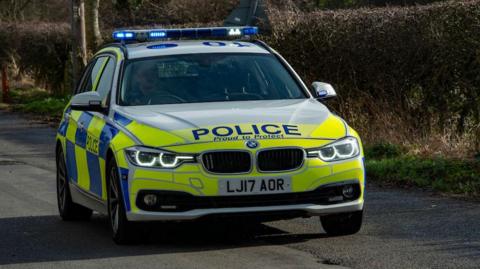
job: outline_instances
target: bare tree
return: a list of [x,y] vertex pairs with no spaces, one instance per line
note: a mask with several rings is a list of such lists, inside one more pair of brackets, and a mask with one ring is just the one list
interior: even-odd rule
[[85,29],[85,9],[84,0],[71,0],[71,12],[72,46],[72,68],[73,66],[72,75],[72,89],[75,89],[82,70],[86,66],[87,60],[86,32]]
[[100,0],[86,0],[85,4],[86,12],[85,17],[86,21],[87,35],[87,45],[91,50],[95,50],[103,43],[103,39],[101,35],[99,23],[99,8]]

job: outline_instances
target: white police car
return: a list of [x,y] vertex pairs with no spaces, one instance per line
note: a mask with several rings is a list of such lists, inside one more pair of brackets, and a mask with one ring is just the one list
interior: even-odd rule
[[[121,42],[108,45],[95,54],[85,71],[74,96],[66,108],[57,135],[57,192],[59,212],[63,219],[68,220],[91,217],[92,209],[109,215],[114,241],[121,243],[133,238],[137,228],[131,224],[141,221],[182,221],[214,216],[254,216],[256,220],[319,216],[327,234],[355,234],[362,225],[363,197],[365,176],[362,144],[357,133],[340,118],[330,112],[322,102],[336,95],[330,84],[315,82],[312,87],[313,94],[291,67],[279,54],[262,42],[242,38],[258,33],[255,27],[221,27],[215,28],[140,30],[115,31],[113,37]],[[235,37],[239,40],[219,40]]]

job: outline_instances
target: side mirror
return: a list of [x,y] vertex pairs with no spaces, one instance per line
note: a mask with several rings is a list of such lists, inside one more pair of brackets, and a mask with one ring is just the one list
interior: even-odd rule
[[79,93],[81,94],[74,95],[71,102],[71,106],[72,110],[85,111],[103,112],[106,110],[105,109],[102,105],[102,99],[98,92],[90,91],[89,92]]
[[315,98],[321,100],[325,100],[333,98],[337,96],[335,89],[333,88],[331,84],[326,83],[322,82],[313,82],[312,85],[315,94]]

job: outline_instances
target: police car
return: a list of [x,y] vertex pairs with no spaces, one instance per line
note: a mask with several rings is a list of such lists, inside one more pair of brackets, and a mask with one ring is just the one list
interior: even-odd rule
[[109,216],[114,242],[123,243],[134,239],[140,221],[182,221],[213,217],[253,216],[254,221],[318,216],[325,231],[330,235],[354,234],[361,228],[364,202],[365,175],[362,145],[358,134],[339,117],[330,112],[323,103],[337,94],[328,83],[314,82],[310,90],[288,63],[274,50],[264,43],[251,38],[259,31],[256,27],[215,27],[215,28],[132,30],[115,31],[113,37],[119,42],[108,45],[95,54],[85,70],[75,94],[65,109],[56,140],[57,190],[59,214],[65,220],[88,219],[94,210]]

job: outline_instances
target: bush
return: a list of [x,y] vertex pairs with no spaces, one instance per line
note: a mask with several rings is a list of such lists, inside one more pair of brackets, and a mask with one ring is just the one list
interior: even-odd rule
[[[308,13],[285,11],[269,8],[273,34],[264,38],[287,59],[308,83],[317,80],[333,83],[341,98],[330,104],[356,127],[368,143],[388,141],[400,144],[417,144],[437,133],[439,137],[452,137],[461,136],[469,139],[470,155],[475,149],[480,149],[480,27],[480,0],[468,0],[432,4],[427,6],[395,7],[333,11],[319,11]],[[451,141],[439,141],[443,144]]]
[[44,90],[39,88],[28,88],[24,89],[22,88],[18,88],[10,91],[10,95],[11,103],[14,104],[23,104],[32,102],[38,100],[42,100],[50,97],[52,95],[51,94]]
[[70,98],[70,96],[53,96],[49,93],[42,89],[36,88],[27,88],[25,89],[15,89],[11,91],[11,99],[12,103],[10,107],[15,111],[19,111],[23,112],[30,113],[35,116],[39,117],[44,120],[55,122],[57,124],[61,117],[64,109]]
[[404,154],[405,150],[402,146],[390,143],[382,142],[383,143],[379,143],[369,146],[365,147],[365,155],[367,159],[378,159],[391,158],[398,157]]
[[412,157],[399,157],[399,158],[376,160],[367,160],[366,167],[367,175],[367,179],[372,181],[393,183],[401,185],[412,185],[425,188],[426,187],[443,192],[466,195],[476,197],[480,197],[480,161],[451,160],[439,158],[435,159],[428,159]]
[[69,58],[70,46],[69,26],[64,23],[27,23],[23,24],[5,23],[0,23],[0,64],[8,64],[13,58],[21,73],[30,75],[35,81],[38,86],[42,86],[56,94],[61,94],[65,92],[64,86],[66,71],[66,65]]
[[19,106],[15,107],[15,110],[31,113],[35,113],[36,115],[47,116],[57,118],[61,118],[61,114],[65,107],[68,102],[68,100],[64,98],[58,98],[51,97],[42,99],[19,105]]

